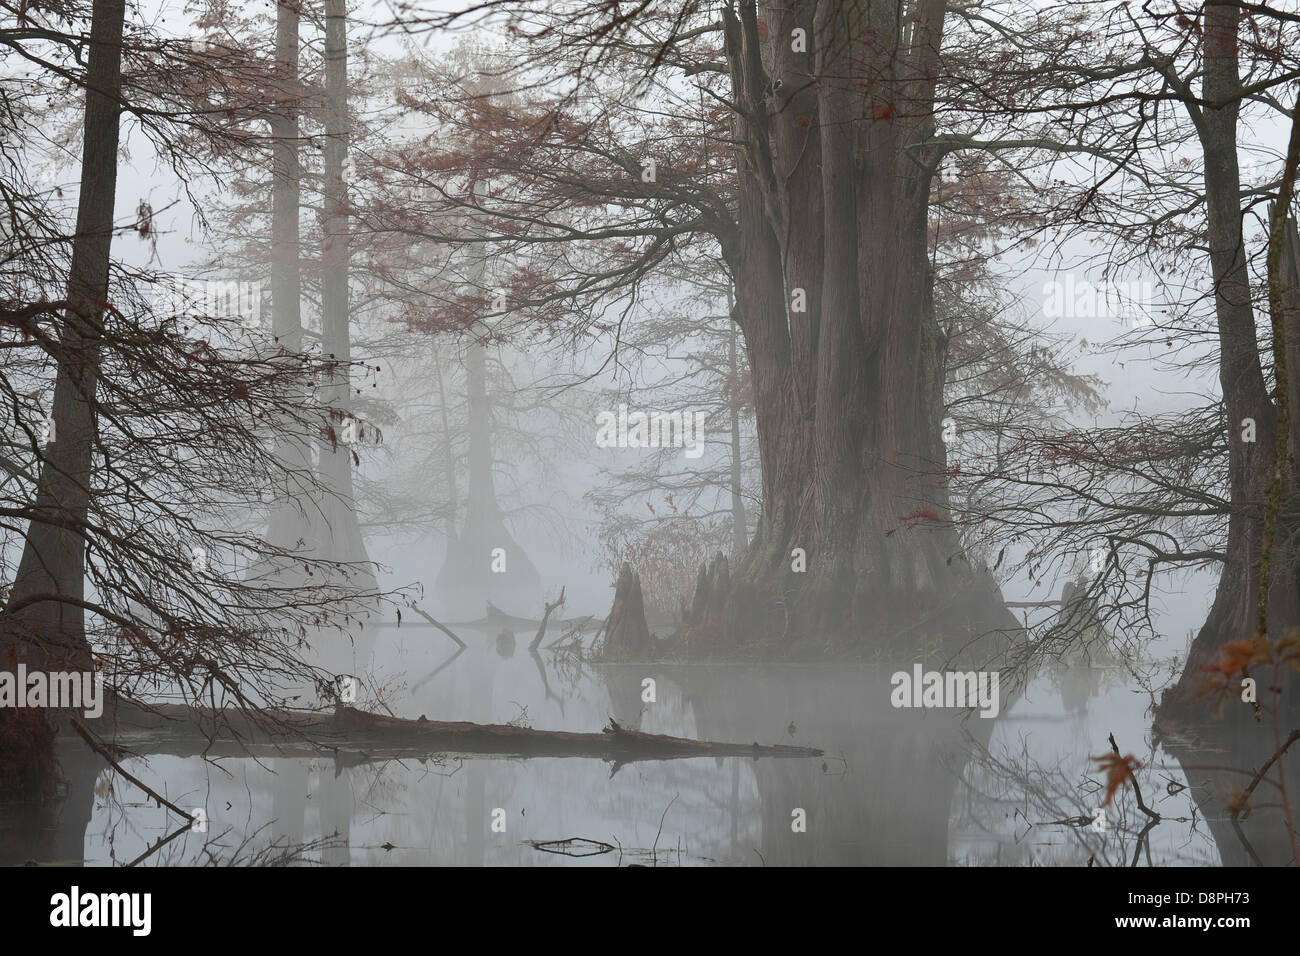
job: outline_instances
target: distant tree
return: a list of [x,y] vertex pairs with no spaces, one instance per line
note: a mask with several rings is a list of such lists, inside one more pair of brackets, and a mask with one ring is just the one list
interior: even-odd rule
[[[84,95],[76,226],[63,234],[56,189],[31,190],[31,175],[4,176],[6,194],[23,198],[9,209],[12,244],[6,244],[0,307],[4,328],[5,480],[2,484],[5,541],[22,547],[16,568],[4,550],[5,605],[0,617],[0,660],[37,669],[95,670],[107,680],[106,721],[164,689],[186,701],[230,706],[270,725],[278,720],[273,709],[333,678],[305,660],[305,649],[321,627],[343,627],[354,602],[381,596],[347,579],[348,568],[265,542],[265,496],[301,481],[275,453],[272,422],[304,428],[308,419],[298,399],[303,384],[324,367],[318,362],[258,347],[243,322],[215,300],[180,302],[149,287],[158,275],[128,268],[112,256],[114,239],[125,233],[150,242],[156,225],[146,202],[123,224],[113,218],[120,117],[127,110],[142,118],[158,152],[184,174],[207,171],[198,144],[206,140],[211,155],[234,147],[240,131],[203,119],[194,97],[201,87],[231,98],[235,87],[260,74],[258,65],[236,55],[220,70],[205,46],[158,38],[133,24],[125,30],[125,6],[111,2],[57,11],[26,10],[26,25],[7,33],[6,57],[22,52],[42,67],[37,73],[6,73],[3,91],[23,98],[47,79],[71,99]],[[61,720],[78,715],[2,709],[0,736],[32,745],[4,749],[3,786],[23,790],[47,788],[54,773],[53,736]],[[302,562],[307,584],[251,580],[244,572],[264,563]],[[30,138],[27,156],[41,156],[41,139]],[[25,117],[10,111],[2,120],[22,125]],[[42,403],[52,378],[53,405]],[[216,720],[195,709],[195,722]]]

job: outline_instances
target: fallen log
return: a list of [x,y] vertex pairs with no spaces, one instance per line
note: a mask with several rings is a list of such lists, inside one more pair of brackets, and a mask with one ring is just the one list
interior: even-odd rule
[[362,711],[340,704],[332,712],[322,711],[212,709],[173,705],[143,707],[125,703],[97,720],[84,722],[117,756],[166,754],[175,756],[282,757],[333,755],[344,765],[395,759],[441,756],[582,757],[610,760],[620,765],[634,761],[676,759],[701,756],[818,757],[824,753],[819,749],[786,745],[766,745],[703,741],[624,729],[613,722],[599,733],[543,730],[509,725],[405,719]]

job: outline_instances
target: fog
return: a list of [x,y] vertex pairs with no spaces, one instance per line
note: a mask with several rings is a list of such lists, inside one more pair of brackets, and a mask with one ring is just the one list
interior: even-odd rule
[[895,15],[854,5],[705,4],[606,24],[601,4],[428,6],[150,3],[125,11],[125,41],[89,40],[109,5],[71,5],[62,29],[95,53],[12,29],[12,52],[0,53],[6,217],[0,390],[5,401],[0,652],[31,670],[96,672],[110,684],[109,717],[86,726],[57,701],[1,705],[0,792],[20,794],[1,818],[6,861],[87,865],[1201,866],[1295,864],[1294,739],[1300,552],[1294,335],[1300,332],[1300,251],[1291,210],[1297,155],[1293,15],[1217,25],[1256,44],[1202,60],[1201,34],[1144,9],[1143,32],[1100,4],[993,3],[986,21],[952,5]]

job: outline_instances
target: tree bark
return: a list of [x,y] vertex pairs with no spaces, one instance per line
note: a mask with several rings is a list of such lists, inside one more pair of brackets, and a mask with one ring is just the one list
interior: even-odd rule
[[[748,547],[748,520],[743,495],[740,425],[739,373],[737,347],[738,329],[733,319],[729,324],[728,344],[730,452],[730,480],[733,557],[739,561]],[[734,306],[734,296],[728,289],[729,315]]]
[[93,7],[89,52],[80,192],[67,295],[69,306],[62,323],[53,411],[54,439],[45,449],[25,545],[4,615],[6,655],[39,667],[90,669],[91,663],[81,602],[84,598],[85,558],[84,526],[90,507],[91,463],[97,427],[95,406],[105,311],[108,306],[109,267],[117,173],[121,82],[121,54],[125,0],[97,0]]
[[[742,328],[754,384],[763,487],[763,512],[745,560],[737,569],[722,634],[690,634],[692,644],[768,640],[795,649],[861,651],[908,629],[910,643],[927,635],[967,642],[966,630],[1014,626],[991,582],[968,569],[949,520],[942,427],[944,337],[935,319],[927,245],[930,174],[922,151],[930,134],[944,2],[927,0],[905,5],[866,2],[782,4],[744,0],[722,11],[733,93],[739,184],[739,223],[721,244],[737,285],[736,320]],[[807,52],[793,49],[796,28],[807,34]],[[806,572],[793,566],[796,547],[806,553]],[[899,35],[909,38],[900,52],[892,41]]]
[[459,497],[457,489],[456,466],[452,436],[449,420],[446,394],[441,362],[435,360],[434,365],[436,374],[439,398],[443,445],[445,478],[447,486],[447,519],[446,536],[449,543],[457,537],[456,518],[459,506]]
[[[1204,16],[1205,77],[1203,87],[1204,110],[1192,109],[1203,148],[1208,229],[1220,355],[1220,383],[1227,417],[1231,511],[1225,560],[1211,611],[1192,645],[1180,681],[1163,695],[1159,716],[1162,721],[1205,719],[1217,708],[1205,670],[1219,656],[1223,643],[1250,639],[1259,632],[1258,607],[1265,504],[1274,465],[1279,413],[1268,391],[1260,355],[1242,225],[1243,214],[1238,157],[1237,125],[1241,92],[1238,50],[1241,10],[1234,2],[1207,3]],[[1274,555],[1270,573],[1266,628],[1274,640],[1300,624],[1300,596],[1294,550]],[[1295,459],[1283,461],[1282,495],[1292,497],[1297,486]],[[1289,691],[1282,696],[1289,713],[1300,714],[1293,677],[1287,669],[1280,674]],[[1230,705],[1221,715],[1231,722],[1250,722],[1256,717],[1252,707]],[[1296,310],[1285,319],[1292,342],[1300,335]],[[1255,442],[1241,440],[1245,419],[1255,421]],[[1286,526],[1277,527],[1274,540],[1282,544],[1290,537]]]
[[[328,384],[320,392],[330,415],[325,434],[319,444],[319,475],[324,494],[321,506],[325,526],[318,531],[320,549],[329,560],[363,564],[369,560],[357,517],[353,481],[353,448],[342,440],[351,414],[350,364],[352,360],[350,333],[349,272],[350,245],[349,200],[344,174],[349,146],[346,0],[326,0],[324,190],[324,239],[320,257],[322,298],[322,350],[327,361],[335,362]],[[373,591],[374,575],[367,567],[352,571],[352,584]],[[364,436],[364,428],[358,428],[358,441]]]
[[639,577],[626,561],[621,569],[610,614],[607,621],[601,655],[604,659],[645,661],[652,656],[652,642],[645,616],[643,596]]
[[[53,439],[44,450],[30,521],[17,573],[0,621],[0,665],[8,669],[24,662],[31,671],[91,671],[94,665],[85,629],[85,525],[90,509],[92,461],[97,429],[95,405],[108,292],[119,139],[122,40],[125,14],[125,0],[96,0],[93,6],[87,67],[80,192],[67,291],[68,307],[61,326],[53,407]],[[56,760],[53,751],[56,713],[52,711],[0,709],[0,788],[34,795],[51,793]]]
[[[297,0],[278,0],[276,43],[276,106],[270,121],[273,166],[272,181],[271,288],[273,346],[291,357],[302,354],[300,208],[299,114],[301,90],[299,82],[299,40],[300,8]],[[306,507],[312,462],[308,437],[298,433],[296,422],[282,422],[277,437],[277,455],[286,473],[287,490],[281,495],[268,527],[267,540],[273,547],[295,550],[312,537]],[[296,484],[303,489],[299,494],[291,493]]]

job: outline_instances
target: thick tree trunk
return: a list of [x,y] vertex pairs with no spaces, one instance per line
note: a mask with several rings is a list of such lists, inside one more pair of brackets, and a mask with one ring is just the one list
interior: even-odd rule
[[[737,348],[738,328],[734,321],[730,321],[728,342],[730,455],[730,482],[733,554],[736,560],[740,559],[748,548],[748,520],[743,495],[740,425],[739,373]],[[728,290],[729,312],[734,308],[734,298]]]
[[[1265,504],[1274,463],[1279,414],[1265,383],[1244,243],[1236,132],[1241,90],[1237,49],[1241,10],[1233,3],[1211,3],[1206,6],[1204,99],[1221,107],[1206,106],[1200,113],[1199,129],[1204,155],[1208,229],[1220,352],[1220,381],[1227,417],[1231,511],[1225,562],[1213,605],[1191,648],[1179,683],[1164,694],[1159,715],[1162,721],[1208,718],[1219,706],[1204,668],[1214,663],[1225,643],[1252,639],[1259,631],[1258,605]],[[1266,627],[1273,641],[1300,624],[1300,593],[1295,552],[1287,549],[1288,523],[1285,511],[1275,532]],[[1296,682],[1288,669],[1277,675],[1285,684],[1283,701],[1291,714],[1300,714]],[[1252,722],[1256,713],[1233,692],[1231,699],[1239,703],[1220,712],[1230,722]],[[1283,496],[1293,496],[1298,483],[1293,455],[1283,462]],[[1261,702],[1272,702],[1265,686],[1275,682],[1271,672],[1257,674]],[[1285,318],[1291,342],[1300,336],[1296,309]],[[1255,442],[1242,441],[1245,420],[1255,422]]]
[[[991,581],[967,568],[949,520],[942,430],[943,338],[935,320],[926,240],[930,175],[921,146],[932,131],[933,87],[945,3],[933,0],[904,5],[865,2],[760,4],[747,0],[724,12],[725,41],[738,113],[739,222],[722,246],[737,285],[736,319],[742,329],[754,383],[763,484],[763,512],[745,561],[736,571],[723,634],[689,634],[692,643],[766,641],[792,652],[822,650],[827,640],[840,652],[857,652],[907,630],[910,644],[932,637],[966,643],[968,631],[1013,626]],[[807,36],[807,53],[795,48],[795,29]],[[901,52],[893,44],[900,34],[910,41]]]
[[[53,410],[54,440],[47,444],[37,483],[33,512],[16,576],[0,621],[0,666],[9,669],[22,661],[32,670],[57,671],[94,669],[85,629],[85,524],[90,508],[92,460],[97,426],[95,400],[100,368],[104,313],[107,305],[119,137],[122,39],[125,13],[125,0],[96,0],[93,6],[89,52],[80,191],[67,294],[68,305],[61,328]],[[0,786],[30,791],[34,787],[48,790],[55,764],[52,749],[53,718],[49,712],[0,708]]]

